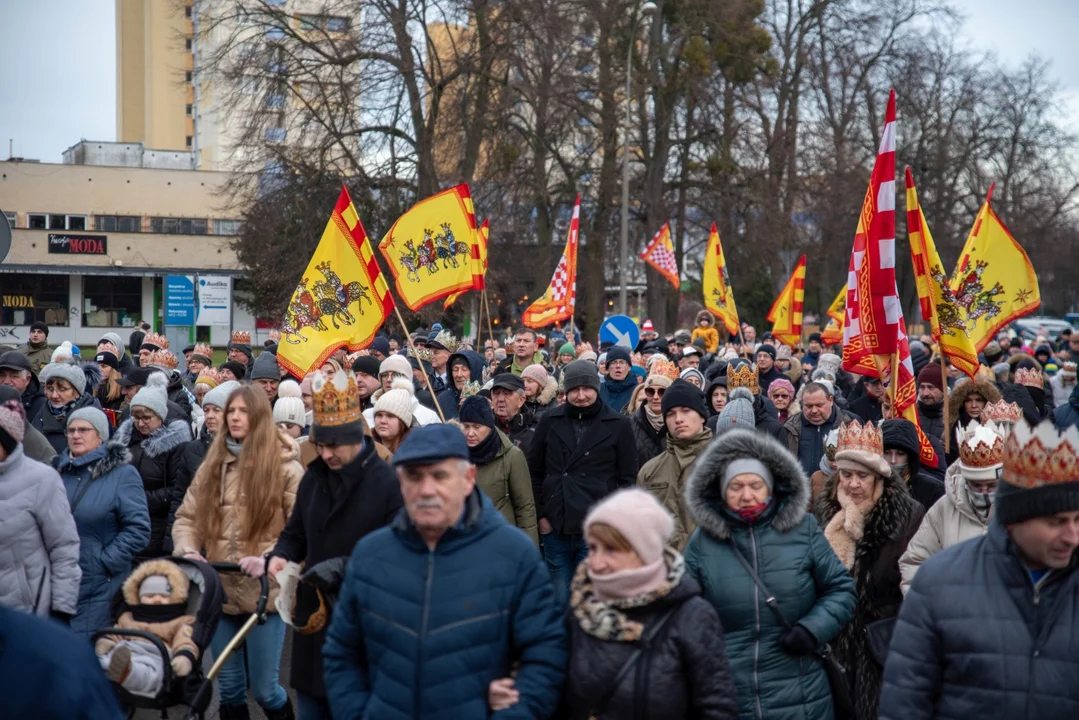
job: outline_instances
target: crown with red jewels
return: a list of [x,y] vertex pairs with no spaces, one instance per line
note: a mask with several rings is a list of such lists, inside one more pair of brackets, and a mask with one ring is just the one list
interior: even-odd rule
[[313,424],[328,427],[340,426],[359,421],[362,417],[362,410],[358,387],[354,373],[349,372],[337,372],[333,380],[329,380],[320,372],[316,372],[312,381],[312,402]]
[[986,405],[981,414],[982,418],[1000,424],[1013,425],[1023,418],[1022,410],[1018,403],[1009,403],[1003,399],[995,403],[990,403]]
[[268,334],[268,340],[274,343],[280,342],[281,336],[281,331],[278,329],[271,329]]
[[981,471],[994,470],[1002,465],[1003,459],[1005,436],[1004,430],[989,419],[984,425],[973,420],[966,429],[957,426],[956,431],[961,469],[968,471]]
[[207,367],[200,372],[195,382],[195,385],[202,384],[208,385],[212,388],[216,387],[224,381],[219,372],[219,371],[212,367]]
[[194,346],[190,357],[198,357],[204,360],[208,363],[212,362],[213,350],[210,345],[203,343],[199,343]]
[[142,343],[144,345],[150,345],[161,350],[167,350],[170,344],[168,339],[162,335],[155,332],[149,332],[144,337]]
[[1022,368],[1016,370],[1014,376],[1016,383],[1024,386],[1044,389],[1044,378],[1041,372],[1034,368]]
[[1051,422],[1044,422],[1033,428],[1025,421],[1018,422],[1004,444],[1003,469],[1003,479],[1010,484],[1029,489],[1054,484],[1079,481],[1079,431],[1073,425],[1061,434]]
[[234,331],[231,336],[231,344],[250,345],[251,343],[251,336],[249,331]]
[[852,451],[864,452],[879,456],[884,455],[882,430],[872,422],[868,422],[863,425],[857,421],[852,421],[841,426],[838,433],[837,452]]
[[1075,362],[1070,361],[1062,362],[1061,368],[1061,372],[1072,375],[1077,375],[1077,368],[1079,368],[1079,364]]
[[164,349],[159,349],[151,353],[146,365],[171,370],[177,368],[178,361],[175,355],[169,351]]
[[741,363],[736,366],[728,365],[727,369],[728,391],[731,391],[739,387],[746,387],[755,396],[759,394],[759,378],[757,368],[749,363]]

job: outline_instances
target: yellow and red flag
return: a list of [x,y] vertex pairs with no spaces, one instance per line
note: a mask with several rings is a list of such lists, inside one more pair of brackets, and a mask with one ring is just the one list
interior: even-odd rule
[[822,343],[825,345],[834,345],[841,344],[843,340],[843,327],[844,323],[847,294],[847,289],[845,285],[839,292],[826,312],[829,322],[822,332]]
[[471,196],[467,184],[460,184],[419,202],[397,220],[378,246],[395,278],[397,291],[405,305],[414,311],[429,303],[459,291],[473,289],[472,245],[476,242],[476,224]]
[[291,298],[282,322],[282,335],[277,356],[280,365],[299,378],[322,365],[333,352],[344,346],[351,352],[368,346],[387,317],[394,309],[394,302],[385,279],[380,271],[369,240],[347,190],[343,188],[319,242],[298,285]]
[[806,272],[806,256],[802,255],[786,284],[771,308],[766,318],[767,321],[773,323],[772,333],[774,338],[791,347],[797,346],[801,339],[803,319],[804,287]]
[[932,236],[919,203],[911,170],[908,166],[905,171],[907,224],[913,264],[923,320],[930,321],[933,340],[939,344],[942,352],[951,358],[953,364],[973,379],[980,365],[975,347],[967,333],[965,309],[958,305],[950,287]]
[[907,334],[895,277],[895,159],[896,117],[895,94],[893,89],[887,103],[884,129],[857,227],[849,266],[843,347],[843,367],[850,372],[880,378],[886,382],[896,416],[903,417],[914,424],[919,434],[921,459],[924,465],[936,466],[937,459],[931,443],[921,430],[916,409],[916,385]]
[[1038,280],[1028,256],[997,215],[990,205],[993,190],[991,186],[964,247],[950,285],[958,307],[965,311],[966,331],[976,349],[980,351],[993,339],[998,331],[1013,321],[1032,312],[1040,306],[1040,290]]
[[[489,219],[485,219],[477,233],[477,240],[472,247],[472,259],[473,285],[471,289],[476,290],[485,290],[485,276],[487,268],[487,249],[489,230]],[[443,305],[444,311],[454,304],[459,297],[465,294],[466,290],[455,292],[446,298]]]
[[733,337],[738,335],[740,328],[738,313],[726,265],[720,238],[715,223],[712,223],[704,261],[702,280],[705,307],[717,318],[722,321],[727,332]]
[[649,244],[640,255],[643,260],[666,278],[677,290],[680,286],[680,274],[670,234],[669,223],[665,224],[658,230]]
[[544,294],[530,305],[522,315],[522,324],[532,328],[538,328],[571,319],[574,313],[575,305],[578,239],[580,205],[580,193],[576,200],[570,224],[568,237],[565,249],[556,268],[551,281]]

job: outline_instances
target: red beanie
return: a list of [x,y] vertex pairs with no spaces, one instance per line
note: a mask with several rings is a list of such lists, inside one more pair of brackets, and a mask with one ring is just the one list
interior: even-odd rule
[[931,384],[936,386],[943,392],[944,390],[942,369],[938,363],[930,363],[924,367],[918,375],[917,380],[918,384]]

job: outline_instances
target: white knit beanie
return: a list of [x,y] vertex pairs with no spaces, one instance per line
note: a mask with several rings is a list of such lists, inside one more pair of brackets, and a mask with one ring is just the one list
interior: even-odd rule
[[224,409],[232,392],[241,387],[241,383],[237,381],[226,381],[216,387],[205,393],[203,397],[202,406],[211,405],[219,408]]
[[391,390],[382,394],[376,402],[374,406],[375,413],[386,412],[393,414],[401,420],[405,427],[410,427],[413,419],[413,406],[415,402],[412,381],[400,378],[394,380]]
[[63,360],[72,358],[74,354],[72,343],[69,341],[63,341],[60,345],[55,348],[51,356],[51,362],[53,363],[62,362]]
[[386,372],[392,372],[407,378],[411,378],[413,373],[408,359],[401,355],[393,354],[382,361],[379,370],[380,375]]
[[303,427],[307,427],[307,417],[305,408],[303,404],[300,387],[295,381],[287,380],[280,383],[276,402],[274,403],[272,416],[275,424],[284,422],[294,424]]
[[130,408],[143,407],[148,409],[164,421],[168,414],[167,401],[167,389],[169,378],[162,372],[152,372],[147,380],[147,384],[138,391],[130,403]]

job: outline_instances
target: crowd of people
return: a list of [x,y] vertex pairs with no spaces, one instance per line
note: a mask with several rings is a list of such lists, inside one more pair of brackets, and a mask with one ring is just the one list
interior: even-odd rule
[[[20,653],[27,663],[0,675],[12,717],[64,717],[64,703],[91,719],[119,716],[109,681],[137,697],[160,693],[165,662],[179,678],[196,672],[203,654],[218,659],[258,605],[260,577],[267,574],[271,590],[265,620],[251,630],[216,678],[221,718],[248,718],[250,700],[272,719],[419,718],[795,718],[1078,717],[1079,699],[1076,550],[1079,544],[1079,336],[1037,337],[1031,346],[1004,333],[986,346],[973,379],[936,354],[929,337],[911,342],[919,426],[896,414],[882,380],[851,375],[817,333],[793,349],[746,325],[729,341],[704,311],[691,329],[660,336],[646,320],[638,346],[594,346],[558,329],[545,336],[526,328],[476,347],[437,324],[404,337],[381,332],[364,351],[337,350],[305,377],[291,377],[278,361],[276,337],[253,349],[249,333],[234,332],[221,362],[204,342],[174,354],[167,339],[144,326],[124,340],[107,332],[90,356],[69,343],[48,346],[48,327],[35,322],[29,343],[0,355],[0,672]],[[239,564],[242,575],[222,574],[221,618],[204,648],[193,640],[194,618],[183,609],[189,580],[169,559]],[[169,656],[120,635],[89,639],[116,625],[148,630],[165,642]],[[72,682],[63,694],[35,693],[26,673],[48,674],[50,662]],[[291,676],[279,677],[286,633],[292,633]],[[118,594],[132,611],[113,616]]]

